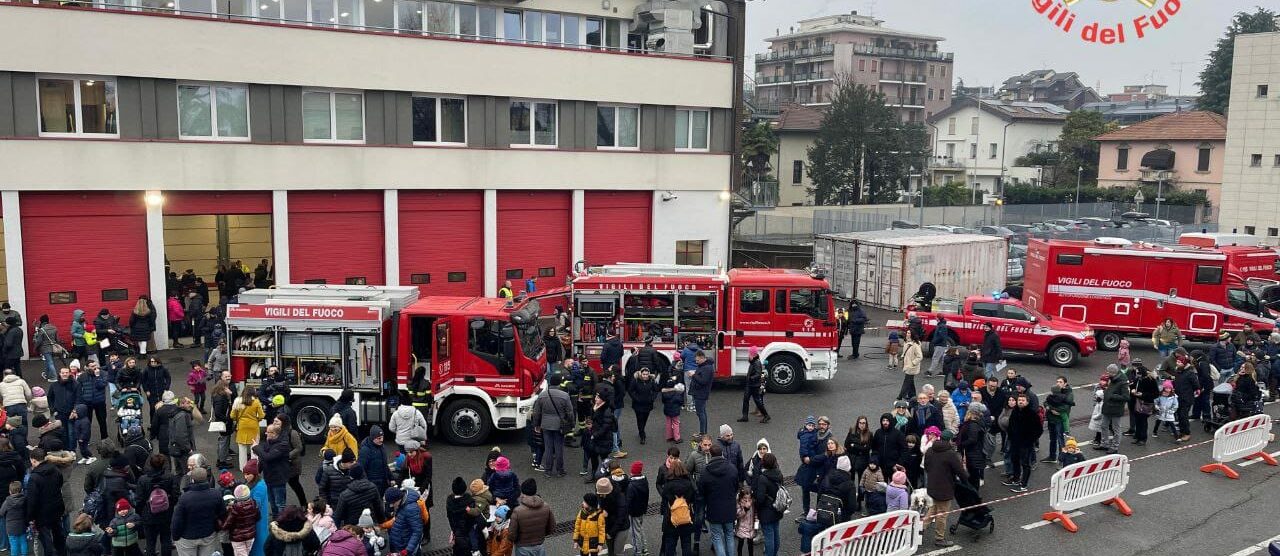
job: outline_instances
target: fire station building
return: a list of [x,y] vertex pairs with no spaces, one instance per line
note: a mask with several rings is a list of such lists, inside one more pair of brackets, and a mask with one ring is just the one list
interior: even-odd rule
[[0,0],[0,122],[0,213],[4,229],[0,293],[28,322],[45,313],[64,332],[76,307],[94,315],[103,306],[125,319],[140,294],[162,300],[167,270],[193,269],[211,285],[219,261],[272,262],[278,283],[418,285],[424,294],[494,295],[505,279],[517,286],[536,276],[540,289],[562,285],[576,260],[605,265],[618,261],[726,265],[736,66],[726,39],[734,20],[724,3],[623,0],[108,0],[88,1]]

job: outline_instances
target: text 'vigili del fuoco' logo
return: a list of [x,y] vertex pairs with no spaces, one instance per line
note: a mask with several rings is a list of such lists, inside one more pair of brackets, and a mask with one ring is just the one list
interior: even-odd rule
[[1138,4],[1142,12],[1131,20],[1115,19],[1096,21],[1085,23],[1077,20],[1077,14],[1071,10],[1081,0],[1030,0],[1034,10],[1045,17],[1052,25],[1062,32],[1070,34],[1075,33],[1082,41],[1107,45],[1124,43],[1128,41],[1142,39],[1167,26],[1175,15],[1181,11],[1181,0],[1091,0],[1113,4]]

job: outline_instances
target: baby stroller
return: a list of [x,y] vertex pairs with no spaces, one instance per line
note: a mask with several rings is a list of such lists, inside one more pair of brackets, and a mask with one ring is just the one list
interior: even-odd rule
[[1231,400],[1234,389],[1230,382],[1225,382],[1214,387],[1211,396],[1211,406],[1209,414],[1204,420],[1204,432],[1209,433],[1214,431],[1231,420]]
[[988,534],[993,533],[995,525],[991,510],[988,506],[980,506],[982,499],[980,493],[970,484],[966,481],[956,481],[955,488],[955,499],[957,504],[962,510],[956,523],[950,526],[950,532],[954,535],[958,527],[962,525],[972,530],[975,539],[986,529]]

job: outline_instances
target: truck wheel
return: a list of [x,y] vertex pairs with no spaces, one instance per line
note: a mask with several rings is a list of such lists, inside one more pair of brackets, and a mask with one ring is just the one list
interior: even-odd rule
[[804,367],[801,361],[793,355],[787,354],[782,354],[769,358],[766,369],[767,375],[767,390],[772,393],[793,393],[798,391],[803,380]]
[[493,424],[488,414],[488,409],[479,401],[472,399],[464,399],[450,403],[437,421],[446,440],[452,444],[466,446],[474,446],[483,443],[489,436],[493,428]]
[[1106,331],[1108,332],[1098,332],[1096,336],[1099,349],[1106,351],[1117,351],[1124,336],[1117,332]]
[[1058,341],[1049,346],[1048,353],[1050,361],[1053,366],[1065,368],[1074,366],[1078,359],[1078,349],[1072,344],[1065,341]]
[[[320,443],[324,441],[327,433],[328,422],[331,415],[331,402],[318,398],[308,397],[297,400],[290,404],[294,421],[294,426],[299,432],[304,442],[311,443]],[[352,431],[354,435],[356,431]]]

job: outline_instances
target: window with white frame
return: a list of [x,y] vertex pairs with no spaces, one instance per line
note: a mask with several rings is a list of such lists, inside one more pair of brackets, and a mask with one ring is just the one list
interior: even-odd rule
[[181,83],[178,88],[179,137],[183,139],[229,140],[249,140],[248,90],[246,85]]
[[597,147],[604,148],[633,149],[638,148],[639,124],[639,108],[627,106],[597,106]]
[[677,150],[709,150],[709,111],[694,109],[676,109],[676,127],[675,138]]
[[118,107],[115,81],[109,79],[48,77],[38,79],[38,112],[40,119],[40,135],[45,136],[118,136]]
[[455,144],[462,145],[466,143],[466,102],[464,98],[415,95],[412,99],[412,138],[414,143],[427,144]]
[[510,146],[555,147],[558,143],[558,129],[557,125],[558,109],[556,102],[552,101],[512,100],[510,104]]
[[303,120],[304,142],[315,142],[360,143],[364,141],[364,132],[363,97],[361,93],[322,91],[303,91]]

